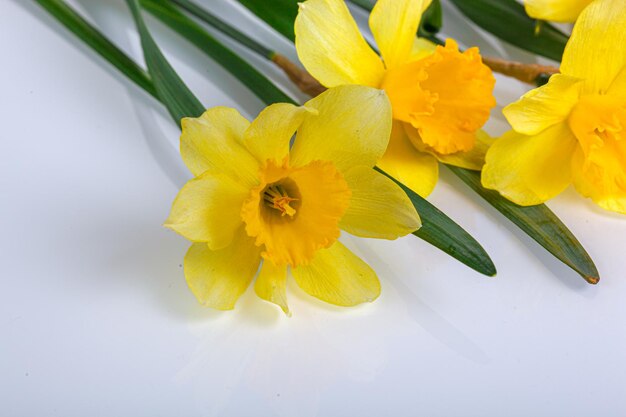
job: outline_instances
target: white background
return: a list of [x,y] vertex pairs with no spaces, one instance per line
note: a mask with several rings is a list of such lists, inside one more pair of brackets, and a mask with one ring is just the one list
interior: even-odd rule
[[[293,318],[247,291],[232,313],[202,309],[185,285],[181,264],[189,242],[161,227],[179,187],[190,177],[177,154],[178,132],[161,106],[81,44],[29,0],[0,0],[0,225],[0,415],[5,416],[420,416],[626,416],[626,279],[624,275],[626,218],[602,211],[570,190],[548,204],[584,243],[602,274],[601,284],[592,287],[545,252],[444,170],[431,200],[482,242],[498,267],[498,278],[483,277],[412,235],[395,242],[343,239],[378,271],[384,291],[375,303],[352,309],[333,308],[307,296],[294,285],[288,287]],[[206,106],[231,105],[253,118],[263,105],[222,68],[150,18],[149,25],[173,64]],[[82,1],[73,3],[136,59],[142,55],[123,1]],[[503,45],[468,25],[448,6],[445,30],[466,45],[478,44],[484,53],[529,61],[536,58]],[[238,22],[245,30],[294,59],[292,46],[232,1],[203,0],[207,7]],[[494,135],[507,128],[497,112],[527,89],[524,85],[499,78],[496,94],[500,105],[487,128]],[[257,67],[282,84],[288,84],[270,65],[248,54]]]

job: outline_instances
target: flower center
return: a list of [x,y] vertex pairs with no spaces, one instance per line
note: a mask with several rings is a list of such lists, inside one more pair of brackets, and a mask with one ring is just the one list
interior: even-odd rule
[[292,219],[296,213],[296,209],[290,205],[293,202],[299,201],[299,199],[290,197],[284,187],[284,186],[279,183],[275,183],[266,187],[263,193],[263,198],[266,206],[281,212],[281,216],[289,215]]
[[351,192],[343,176],[331,162],[313,161],[303,166],[292,167],[285,163],[279,164],[269,160],[260,170],[260,184],[250,190],[249,198],[243,203],[240,216],[246,225],[246,232],[250,237],[254,237],[257,246],[263,247],[262,256],[277,265],[287,265],[296,266],[305,264],[311,261],[318,250],[330,247],[340,235],[339,223],[350,203]]

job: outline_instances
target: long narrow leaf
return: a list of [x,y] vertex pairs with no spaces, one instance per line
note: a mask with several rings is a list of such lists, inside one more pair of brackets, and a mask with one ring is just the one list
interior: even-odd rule
[[480,244],[467,232],[431,203],[380,169],[374,168],[398,184],[406,193],[422,218],[422,227],[412,234],[426,241],[470,267],[487,276],[496,276],[495,266]]
[[[455,167],[450,167],[453,173],[463,180],[466,184],[554,256],[577,272],[589,283],[597,283],[599,279],[597,268],[588,254],[569,229],[559,220],[557,216],[544,205],[535,206],[531,208],[524,208],[511,203],[497,193],[485,189],[481,186],[479,173]],[[513,0],[452,0],[456,3],[471,4],[490,4],[497,10],[508,11],[502,15],[491,16],[495,20],[499,20],[503,26],[508,26],[503,16],[513,13],[519,21],[525,21],[528,26],[528,17],[520,17],[520,9],[524,13],[522,5],[514,6],[510,4]],[[294,23],[293,11],[278,7],[272,8],[266,7],[270,9],[256,15],[262,18],[269,13],[273,19],[265,21],[277,29]],[[258,10],[263,5],[267,3],[263,0],[238,0],[245,5],[249,6],[252,11]],[[538,43],[545,48],[551,43],[544,41],[548,35],[543,34],[544,43]]]
[[204,112],[205,108],[201,103],[193,94],[165,58],[153,39],[144,22],[137,0],[126,0],[131,11],[139,33],[146,63],[159,97],[170,113],[175,122],[179,125],[180,121],[183,117],[198,117]]
[[99,31],[83,18],[70,6],[60,0],[36,0],[40,5],[62,24],[96,52],[118,69],[145,91],[149,94],[158,99],[157,93],[146,71],[144,70]]
[[557,258],[580,274],[588,283],[595,284],[599,282],[599,273],[592,259],[569,229],[562,223],[558,217],[543,204],[526,207],[519,206],[501,197],[497,192],[483,188],[480,181],[480,173],[452,166],[448,166],[459,178],[488,202],[496,209]]
[[568,37],[556,28],[548,23],[542,23],[538,31],[536,21],[527,16],[523,5],[514,0],[451,0],[454,5],[464,14],[479,26],[499,38],[522,49],[538,54],[557,61],[561,60]]

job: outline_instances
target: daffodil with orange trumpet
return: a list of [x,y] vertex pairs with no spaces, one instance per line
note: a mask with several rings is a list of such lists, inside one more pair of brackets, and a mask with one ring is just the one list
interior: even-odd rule
[[436,46],[426,40],[415,38],[423,11],[430,2],[421,0],[378,0],[370,15],[369,24],[380,52],[380,57],[364,39],[343,0],[307,0],[301,4],[295,23],[296,49],[300,60],[310,74],[326,87],[350,84],[364,85],[384,90],[391,101],[394,123],[388,149],[379,164],[383,169],[421,195],[426,197],[433,189],[438,179],[438,161],[476,170],[481,169],[490,138],[480,129],[488,119],[495,100],[492,93],[495,81],[490,69],[483,64],[477,48],[471,48],[461,53],[455,41],[449,38],[444,46]]
[[551,77],[549,83],[524,95],[520,100],[506,107],[504,113],[513,129],[495,142],[487,154],[481,181],[485,187],[497,190],[504,196],[521,205],[532,205],[542,203],[559,194],[571,184],[581,193],[605,209],[626,214],[626,29],[626,3],[622,0],[595,0],[580,15],[565,50],[561,66],[561,73]]
[[[340,229],[360,237],[394,239],[417,230],[421,225],[419,216],[405,192],[391,180],[373,169],[387,148],[391,127],[391,108],[387,96],[380,90],[359,86],[344,86],[328,90],[300,107],[282,103],[269,106],[251,123],[232,108],[219,107],[208,110],[199,118],[186,118],[182,120],[181,155],[194,176],[179,192],[165,225],[193,242],[185,258],[184,271],[189,287],[202,304],[219,309],[232,309],[239,297],[251,283],[262,263],[254,288],[258,296],[278,305],[287,313],[286,279],[288,268],[299,286],[309,294],[334,305],[351,306],[376,299],[381,291],[375,271],[338,241]],[[295,132],[295,141],[289,146]]]

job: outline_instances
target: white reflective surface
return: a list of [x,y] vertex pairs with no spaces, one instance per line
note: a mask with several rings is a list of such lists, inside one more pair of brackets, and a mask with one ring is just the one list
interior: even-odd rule
[[[602,211],[570,190],[549,204],[582,241],[601,269],[602,282],[594,288],[548,255],[446,171],[431,200],[473,234],[491,254],[499,270],[498,278],[485,278],[418,239],[409,237],[393,242],[348,238],[342,239],[377,270],[384,286],[382,296],[373,304],[346,310],[330,307],[307,296],[294,285],[289,288],[292,319],[247,291],[234,311],[223,313],[201,308],[185,285],[181,264],[188,242],[160,226],[178,189],[189,176],[175,151],[179,134],[162,108],[69,35],[31,2],[1,0],[0,11],[1,164],[0,169],[0,414],[4,416],[338,416],[626,416],[626,284],[625,267],[626,219]],[[231,104],[252,118],[262,107],[261,102],[216,64],[150,19],[150,26],[176,68],[206,106]],[[122,1],[73,1],[125,50],[139,58],[138,42]],[[202,0],[205,5],[237,20],[246,30],[293,58],[295,54],[289,44],[230,1]],[[484,53],[528,60],[535,58],[503,45],[471,27],[452,12],[445,30],[467,44],[479,44]],[[527,87],[500,77],[496,94],[501,105],[523,94]],[[289,85],[270,65],[254,57],[257,66],[284,85]],[[498,115],[487,127],[495,135],[507,126]]]

